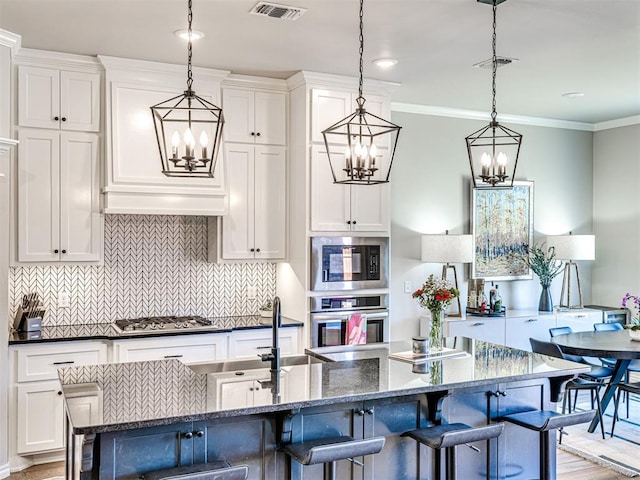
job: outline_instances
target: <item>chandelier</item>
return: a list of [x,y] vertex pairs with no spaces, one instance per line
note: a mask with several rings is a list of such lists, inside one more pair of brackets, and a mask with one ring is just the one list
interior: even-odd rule
[[[488,125],[466,137],[468,155],[474,187],[480,182],[479,186],[500,187],[512,187],[515,175],[522,138],[522,135],[498,123],[496,108],[496,74],[498,62],[496,52],[496,19],[497,5],[507,0],[478,0],[479,2],[493,4],[492,69],[492,105],[491,120]],[[512,160],[513,166],[511,173],[508,172]]]
[[[366,100],[363,96],[363,56],[364,46],[363,23],[363,0],[360,0],[359,25],[359,88],[355,112],[324,130],[322,132],[334,183],[341,184],[371,185],[389,182],[389,177],[395,153],[398,138],[401,127],[366,111],[364,105]],[[386,149],[380,148],[389,146],[389,160],[383,158]],[[343,145],[347,143],[343,154],[341,149],[336,150],[336,145]]]
[[[214,177],[218,151],[220,146],[224,120],[222,109],[196,94],[192,89],[193,80],[192,71],[192,0],[188,0],[188,43],[187,88],[183,93],[151,107],[157,141],[161,159],[163,175],[174,177]],[[198,145],[196,145],[196,134],[198,138]]]

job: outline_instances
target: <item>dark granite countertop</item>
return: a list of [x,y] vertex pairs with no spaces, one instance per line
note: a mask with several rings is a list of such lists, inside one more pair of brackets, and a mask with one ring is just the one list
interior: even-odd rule
[[[32,332],[20,332],[12,331],[9,335],[9,345],[82,340],[112,340],[142,338],[176,335],[191,335],[215,333],[254,329],[271,328],[272,324],[271,318],[254,315],[250,316],[238,316],[210,317],[214,324],[211,329],[162,331],[153,331],[133,334],[127,333],[120,333],[114,328],[112,323],[81,324],[44,327],[40,331]],[[282,321],[282,327],[302,327],[303,323],[283,316]]]
[[328,361],[319,360],[317,354],[283,358],[280,388],[276,391],[263,383],[251,403],[247,404],[245,395],[238,395],[238,389],[256,387],[255,381],[270,381],[269,364],[256,360],[245,360],[188,366],[176,360],[96,365],[60,369],[59,374],[74,434],[98,433],[216,418],[282,411],[318,405],[324,405],[437,391],[462,389],[531,379],[572,375],[586,371],[586,366],[555,358],[551,358],[494,344],[467,339],[464,343],[468,348],[437,359],[415,364],[390,358],[388,353],[403,352],[410,348],[407,342],[396,342],[379,347],[355,348],[351,352],[319,355]]

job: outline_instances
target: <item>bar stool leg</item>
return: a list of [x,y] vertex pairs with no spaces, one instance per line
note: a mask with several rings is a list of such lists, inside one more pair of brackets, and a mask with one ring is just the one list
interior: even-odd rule
[[540,480],[552,480],[552,473],[551,464],[549,456],[550,442],[550,431],[549,430],[540,432],[540,450],[541,448],[540,457]]
[[336,480],[337,468],[336,460],[325,464],[325,475],[324,475],[326,480]]
[[456,446],[452,446],[454,447],[449,447],[445,449],[446,465],[446,470],[447,480],[457,480],[456,463]]
[[435,452],[435,460],[434,464],[435,472],[435,480],[441,480],[442,464],[442,453],[443,455],[442,449],[437,449]]

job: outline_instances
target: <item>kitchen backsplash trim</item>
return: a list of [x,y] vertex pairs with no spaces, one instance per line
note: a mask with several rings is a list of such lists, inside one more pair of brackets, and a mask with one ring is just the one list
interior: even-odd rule
[[[258,314],[258,307],[275,295],[276,279],[276,265],[272,263],[252,263],[212,264],[207,261],[207,217],[196,216],[136,215],[105,215],[104,266],[63,264],[51,266],[29,266],[23,264],[9,268],[9,292],[10,320],[14,315],[23,295],[32,292],[38,294],[47,311],[42,323],[46,326],[107,323],[120,319],[150,316],[195,314],[209,317],[251,315]],[[70,294],[70,308],[58,308],[58,295],[63,292]],[[257,286],[257,300],[248,300],[246,292],[249,285]]]

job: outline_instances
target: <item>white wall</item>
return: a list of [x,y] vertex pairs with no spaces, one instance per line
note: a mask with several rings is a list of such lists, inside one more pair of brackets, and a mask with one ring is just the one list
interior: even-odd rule
[[596,239],[596,260],[593,271],[593,299],[596,304],[619,306],[623,295],[627,292],[640,296],[640,124],[600,131],[594,134],[594,205],[593,214]]
[[[404,280],[410,280],[414,289],[418,288],[429,274],[441,275],[441,265],[420,263],[420,235],[427,233],[470,233],[470,173],[464,138],[487,122],[481,121],[398,112],[393,112],[392,121],[403,127],[392,172],[391,205],[391,340],[405,339],[418,333],[418,318],[422,311],[410,294],[403,292]],[[572,233],[592,233],[592,132],[524,125],[504,124],[524,135],[516,179],[534,181],[534,238],[538,239],[549,234]],[[507,309],[537,309],[540,291],[539,282],[535,276],[533,280],[498,282]],[[591,297],[591,262],[580,262],[580,270],[584,301],[588,303]],[[464,310],[469,266],[457,266]],[[554,304],[559,304],[562,277],[558,276],[551,287]]]

